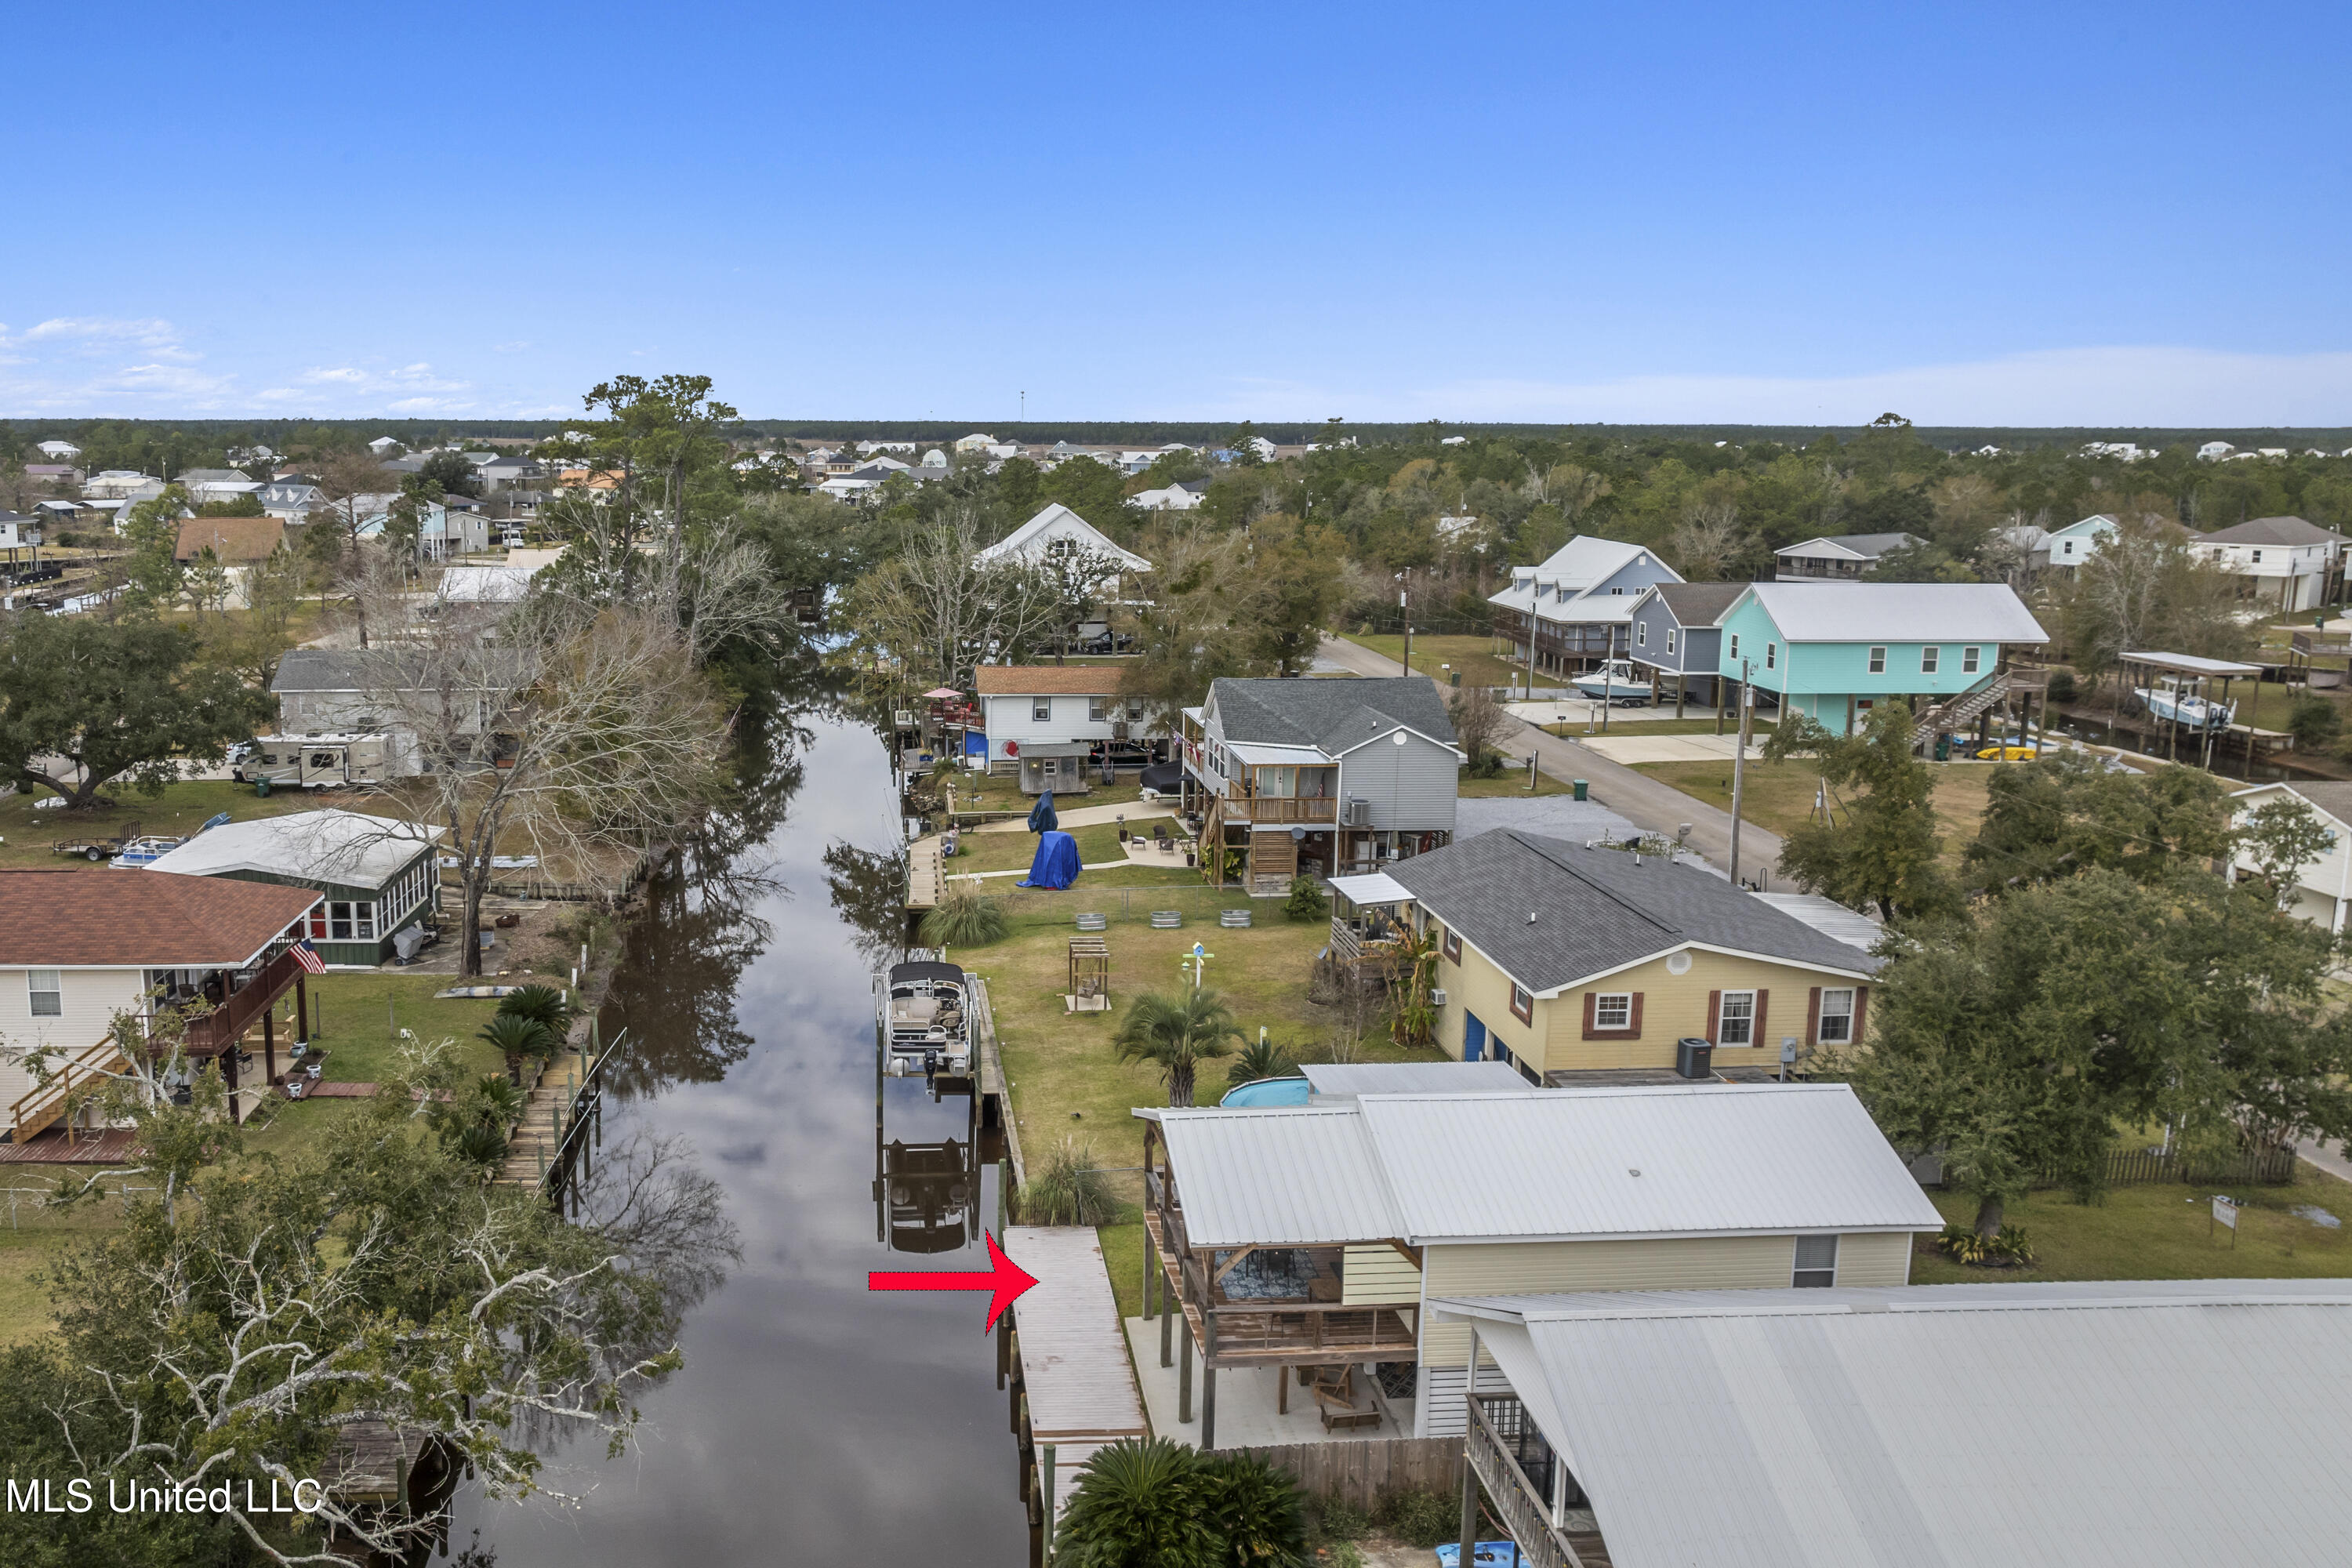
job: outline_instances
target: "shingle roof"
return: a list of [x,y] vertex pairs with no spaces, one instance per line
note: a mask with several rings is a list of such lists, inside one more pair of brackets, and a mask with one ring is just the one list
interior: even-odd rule
[[358,692],[368,688],[366,655],[362,650],[298,647],[288,650],[280,658],[270,685],[271,692],[301,691]]
[[1655,591],[1679,624],[1685,626],[1709,626],[1715,625],[1748,585],[1743,582],[1724,583],[1681,583],[1658,584]]
[[175,552],[178,560],[194,560],[204,548],[212,548],[217,560],[226,564],[249,563],[266,560],[284,539],[285,524],[280,519],[266,516],[251,517],[194,517],[180,521]]
[[1755,583],[1747,585],[1787,639],[1793,643],[1965,641],[2029,645],[2044,644],[2050,637],[2011,588],[2003,584]]
[[975,669],[975,691],[980,695],[1062,694],[1087,695],[1116,692],[1120,683],[1120,670],[1107,667],[1074,666],[1045,667],[982,665]]
[[1919,542],[1914,536],[1903,531],[1893,531],[1835,536],[1822,536],[1784,548],[1775,554],[1792,554],[1817,543],[1839,546],[1863,557],[1874,559],[1892,551]]
[[1218,710],[1226,742],[1317,747],[1334,755],[1401,725],[1449,746],[1455,742],[1454,729],[1433,683],[1423,676],[1378,679],[1220,679],[1213,683],[1212,699]]
[[1423,906],[1532,993],[1546,993],[1694,943],[1850,973],[1874,973],[1880,963],[1696,867],[1505,829],[1493,831],[1391,865],[1390,872]]
[[2293,546],[2318,544],[2343,544],[2344,535],[2322,529],[2304,519],[2292,515],[2256,518],[2234,526],[2204,534],[2200,542],[2210,543]]
[[318,900],[319,895],[310,889],[172,873],[109,869],[63,871],[0,870],[0,966],[201,968],[239,965],[248,962]]

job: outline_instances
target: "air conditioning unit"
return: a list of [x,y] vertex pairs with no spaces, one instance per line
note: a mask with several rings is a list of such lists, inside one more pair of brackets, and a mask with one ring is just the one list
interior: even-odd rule
[[916,716],[912,710],[900,710],[894,712],[894,725],[899,729],[911,729],[916,727]]
[[1446,1005],[1447,994],[1444,988],[1433,987],[1429,994],[1430,1004],[1433,1007],[1441,1008]]
[[1124,721],[1115,721],[1112,725],[1112,738],[1120,742],[1129,739],[1129,725]]
[[1350,797],[1345,802],[1343,826],[1358,828],[1368,828],[1370,824],[1370,802],[1362,797]]

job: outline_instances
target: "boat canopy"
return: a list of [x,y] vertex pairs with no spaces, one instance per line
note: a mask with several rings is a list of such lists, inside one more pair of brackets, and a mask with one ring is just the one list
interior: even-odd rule
[[2118,656],[2119,662],[2177,674],[2218,678],[2257,678],[2263,672],[2261,666],[2168,652],[2126,652]]
[[958,964],[939,961],[914,961],[893,965],[888,973],[888,981],[893,985],[927,981],[948,981],[961,983],[965,978],[965,973]]

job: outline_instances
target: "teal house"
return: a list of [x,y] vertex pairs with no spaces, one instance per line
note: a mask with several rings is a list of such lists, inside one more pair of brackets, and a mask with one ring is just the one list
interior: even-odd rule
[[1998,693],[2005,648],[2043,645],[2049,636],[2012,590],[2003,584],[1756,583],[1748,585],[1718,623],[1722,633],[1719,670],[1725,680],[1754,686],[1759,704],[1776,700],[1780,711],[1806,713],[1836,733],[1853,732],[1875,706],[1897,699],[1907,699],[1916,715],[1941,706],[1949,721],[1969,698]]
[[276,884],[318,891],[323,900],[310,908],[306,933],[321,960],[331,968],[373,968],[395,954],[413,955],[438,904],[439,880],[435,850],[446,829],[398,819],[338,810],[316,810],[222,825],[206,830],[155,859],[148,869]]

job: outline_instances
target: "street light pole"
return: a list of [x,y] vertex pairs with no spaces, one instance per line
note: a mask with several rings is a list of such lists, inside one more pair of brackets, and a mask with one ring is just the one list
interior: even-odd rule
[[1752,661],[1743,660],[1740,702],[1740,719],[1734,761],[1729,850],[1729,876],[1735,887],[1740,886],[1740,847],[1745,757],[1751,733],[1753,709],[1753,688],[1748,679]]

